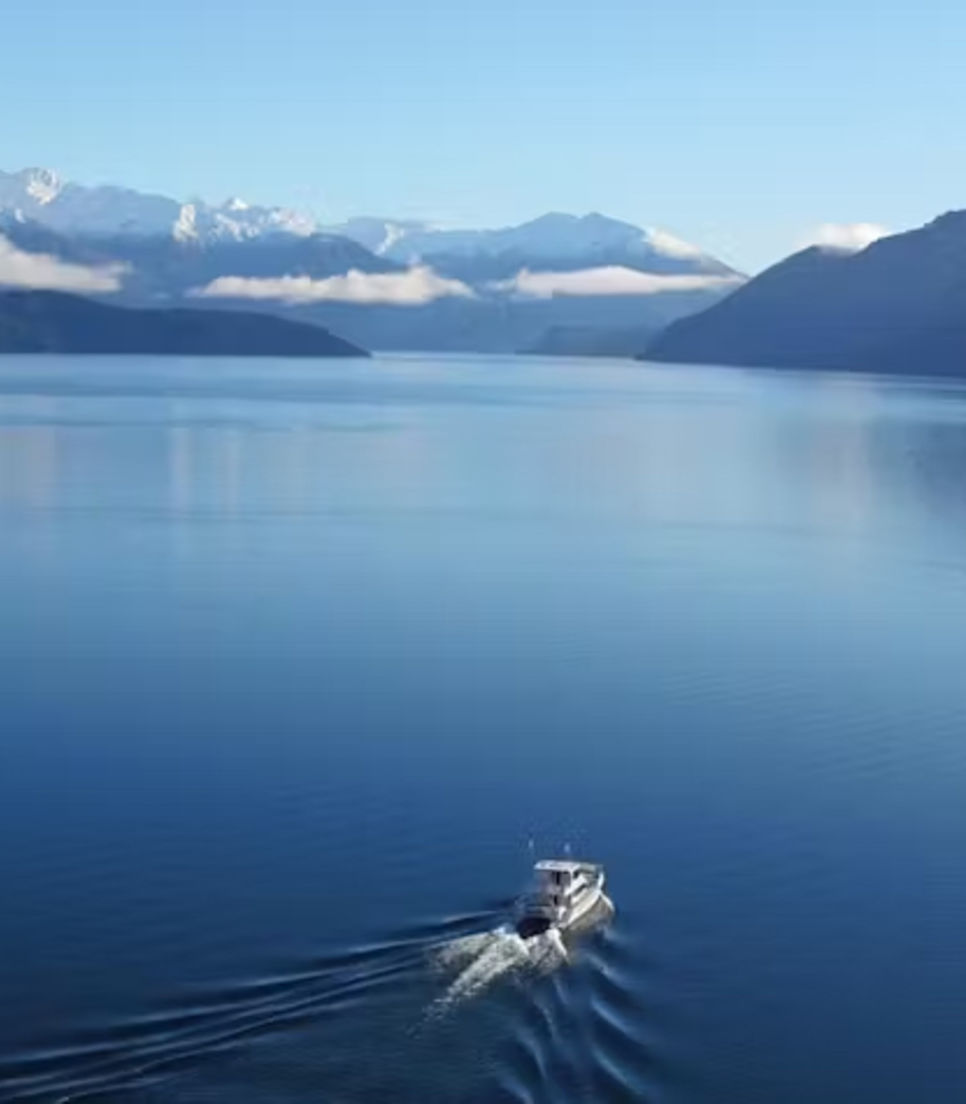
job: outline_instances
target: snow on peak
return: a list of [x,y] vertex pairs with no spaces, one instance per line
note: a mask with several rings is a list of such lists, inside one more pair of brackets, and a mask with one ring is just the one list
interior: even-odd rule
[[63,185],[57,174],[52,170],[40,168],[27,168],[14,175],[22,182],[24,194],[40,205],[44,205],[54,200],[60,192]]
[[211,206],[198,201],[191,205],[193,209],[193,237],[203,241],[246,241],[274,235],[308,236],[318,232],[319,228],[315,220],[308,216],[283,208],[268,208],[251,205],[239,198],[233,198],[219,206]]
[[349,238],[378,255],[388,255],[397,244],[404,241],[408,236],[424,233],[435,229],[428,223],[416,220],[398,220],[369,216],[355,216],[340,224],[324,227],[326,232]]
[[495,229],[445,229],[423,221],[355,217],[338,226],[322,228],[312,217],[286,208],[254,206],[236,197],[214,205],[195,198],[186,202],[117,186],[85,186],[65,181],[49,169],[31,168],[13,173],[0,172],[0,216],[19,221],[32,220],[64,235],[93,238],[164,238],[201,243],[251,241],[282,235],[305,237],[324,232],[350,238],[376,254],[410,266],[442,263],[448,274],[471,279],[498,278],[527,268],[548,271],[562,271],[618,265],[646,272],[701,272],[725,274],[731,270],[691,245],[660,229],[646,229],[593,212],[581,216],[553,211],[522,224]]
[[651,248],[665,256],[681,259],[696,259],[702,257],[702,251],[694,245],[658,228],[649,228],[644,231],[645,237]]
[[198,200],[185,203],[166,197],[113,186],[85,186],[63,181],[51,170],[31,168],[14,173],[0,172],[0,213],[16,218],[35,221],[61,233],[90,237],[173,237],[177,240],[217,241],[243,241],[276,234],[311,235],[319,229],[312,218],[286,209],[251,206],[236,197],[219,206]]
[[726,273],[731,270],[697,248],[660,229],[647,229],[594,212],[580,216],[558,212],[551,212],[523,224],[496,229],[442,229],[424,224],[390,223],[384,220],[353,219],[335,230],[401,263],[416,264],[447,258],[449,264],[476,259],[492,265],[516,258],[523,264],[549,269],[604,266],[612,264],[628,265],[641,271],[694,271]]
[[[659,254],[676,259],[699,259],[704,255],[699,250],[661,230],[647,230],[594,212],[581,216],[557,212],[551,212],[523,224],[497,229],[441,229],[423,224],[391,224],[382,220],[355,219],[336,229],[372,248],[378,235],[382,240],[381,251],[400,260],[443,254],[479,254],[489,256],[514,253],[537,259],[550,259],[594,256],[609,250],[620,249],[636,253]],[[386,230],[394,225],[397,232],[387,239]]]
[[189,203],[182,206],[173,227],[172,232],[174,238],[179,241],[186,241],[196,239],[198,235],[195,223],[196,215],[195,205]]

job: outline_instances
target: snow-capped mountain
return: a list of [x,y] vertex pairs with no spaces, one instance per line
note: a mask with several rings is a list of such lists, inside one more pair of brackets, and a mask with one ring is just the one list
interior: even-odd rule
[[708,306],[743,282],[743,277],[713,257],[661,231],[645,229],[595,213],[581,216],[553,213],[512,228],[453,230],[414,220],[354,218],[338,226],[321,226],[311,217],[277,207],[252,207],[236,199],[220,205],[183,201],[115,186],[86,186],[65,181],[47,169],[0,173],[0,286],[63,280],[76,288],[79,283],[129,305],[206,304],[238,309],[256,302],[263,309],[316,321],[367,348],[443,349],[510,351],[542,347],[543,336],[553,330],[553,348],[579,337],[580,348],[614,349],[611,334],[649,333],[675,319]]
[[236,198],[221,204],[180,200],[112,185],[85,186],[65,180],[49,169],[31,168],[11,173],[0,172],[0,219],[37,224],[66,237],[78,239],[161,238],[200,243],[255,241],[281,235],[305,237],[321,234],[351,239],[373,254],[404,266],[428,264],[442,274],[471,282],[514,277],[522,271],[562,271],[619,266],[645,273],[731,275],[733,270],[711,256],[661,230],[645,229],[595,213],[579,216],[552,212],[521,225],[495,229],[444,229],[422,221],[359,217],[334,226],[322,226],[309,215],[278,207],[251,206]]
[[219,206],[198,201],[182,202],[167,197],[110,185],[86,186],[65,181],[49,169],[29,168],[15,173],[0,172],[0,212],[23,221],[35,222],[64,235],[91,238],[116,237],[170,237],[184,241],[246,241],[280,233],[302,236],[314,234],[318,228],[313,219],[286,209],[252,206],[234,198]]
[[431,232],[433,228],[429,223],[413,220],[397,220],[367,216],[357,216],[340,224],[324,227],[327,232],[346,237],[357,242],[377,255],[384,256],[395,250],[399,243],[411,237]]
[[570,271],[616,265],[654,274],[680,274],[731,275],[734,271],[715,258],[661,230],[645,229],[595,213],[579,216],[560,213],[550,213],[520,225],[496,229],[442,229],[423,223],[373,219],[355,219],[330,229],[360,242],[373,251],[405,264],[429,264],[443,274],[469,281],[513,277],[521,271]]

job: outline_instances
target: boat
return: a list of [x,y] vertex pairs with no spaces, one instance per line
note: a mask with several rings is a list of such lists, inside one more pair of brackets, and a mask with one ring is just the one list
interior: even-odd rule
[[591,922],[599,910],[613,909],[603,891],[605,878],[603,867],[598,864],[570,860],[550,859],[537,862],[534,867],[532,888],[517,901],[515,929],[522,938],[527,939],[554,930],[561,934]]

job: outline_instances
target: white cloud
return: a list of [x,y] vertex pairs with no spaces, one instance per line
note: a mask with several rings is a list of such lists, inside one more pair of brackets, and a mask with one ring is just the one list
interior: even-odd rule
[[740,277],[693,274],[661,275],[640,272],[623,266],[603,266],[568,272],[534,272],[524,269],[511,279],[490,284],[490,289],[513,293],[522,297],[549,298],[556,296],[620,296],[651,295],[666,292],[717,289],[725,290],[742,282]]
[[813,245],[851,252],[861,251],[873,242],[888,235],[890,231],[885,227],[876,223],[860,222],[843,224],[829,223],[822,224],[809,234],[804,236],[799,243],[801,249]]
[[284,301],[290,303],[335,302],[413,306],[422,305],[443,297],[474,297],[473,291],[461,281],[441,277],[426,266],[417,266],[404,272],[388,273],[367,273],[351,269],[347,274],[320,279],[303,276],[286,276],[275,278],[219,277],[204,288],[198,289],[193,293],[201,297]]
[[88,293],[118,291],[126,267],[119,264],[92,267],[66,262],[49,254],[31,253],[20,250],[0,234],[0,286]]

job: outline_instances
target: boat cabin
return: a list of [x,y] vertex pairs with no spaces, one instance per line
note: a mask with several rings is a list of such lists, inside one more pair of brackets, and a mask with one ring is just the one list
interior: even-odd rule
[[598,868],[592,864],[566,860],[544,860],[537,863],[534,869],[536,881],[536,897],[544,905],[546,912],[556,921],[565,920],[571,911],[576,898],[591,888],[596,882],[598,875]]
[[549,926],[566,927],[584,914],[599,899],[603,884],[603,868],[596,864],[566,860],[543,860],[535,864],[533,889],[520,900],[520,919],[517,926],[518,932],[525,937],[545,931]]

